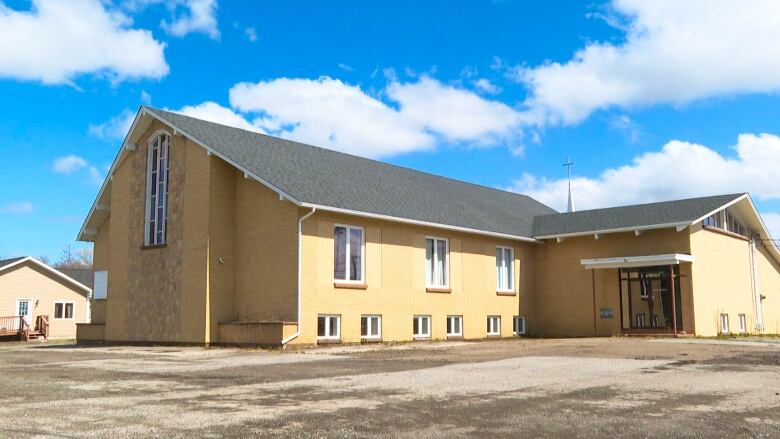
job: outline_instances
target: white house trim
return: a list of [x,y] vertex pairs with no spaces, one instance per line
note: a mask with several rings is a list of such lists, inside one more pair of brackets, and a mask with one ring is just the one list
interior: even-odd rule
[[441,229],[480,235],[527,242],[540,243],[537,239],[516,235],[512,235],[463,227],[423,221],[380,214],[370,213],[341,208],[303,202],[300,206],[304,207],[315,208],[319,210],[377,219],[408,224],[418,225]]
[[748,197],[748,194],[744,194],[738,197],[731,201],[706,214],[700,218],[692,222],[691,224],[695,224],[702,221],[718,212],[723,210],[739,202]]
[[610,229],[596,230],[558,234],[545,235],[534,237],[538,240],[549,239],[553,239],[582,236],[595,235],[601,235],[613,233],[634,232],[638,237],[643,231],[668,228],[676,228],[680,231],[694,223],[684,222],[676,222],[674,223],[668,223],[651,225],[628,227]]
[[92,289],[84,285],[63,273],[32,257],[26,257],[24,258],[4,266],[0,267],[0,273],[18,265],[28,262],[34,263],[34,264],[56,276],[82,289],[91,295]]
[[695,256],[684,254],[662,254],[660,255],[637,256],[609,258],[583,259],[580,262],[585,269],[598,269],[621,268],[653,266],[670,265],[677,265],[683,262],[694,262]]

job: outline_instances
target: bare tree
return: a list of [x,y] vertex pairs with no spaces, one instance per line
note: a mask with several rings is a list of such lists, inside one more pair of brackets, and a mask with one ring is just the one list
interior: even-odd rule
[[89,248],[83,248],[74,252],[69,244],[64,248],[58,261],[53,266],[57,268],[74,268],[91,269],[93,260],[92,255],[92,250]]

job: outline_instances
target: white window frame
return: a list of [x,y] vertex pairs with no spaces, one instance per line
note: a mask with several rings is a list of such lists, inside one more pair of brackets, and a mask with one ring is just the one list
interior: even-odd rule
[[720,333],[726,335],[726,334],[730,334],[729,315],[726,313],[721,313],[720,316]]
[[501,315],[488,315],[487,318],[487,336],[501,336]]
[[108,281],[108,270],[100,270],[94,272],[93,279],[93,291],[92,298],[97,300],[102,299],[107,299]]
[[739,332],[741,334],[746,334],[747,332],[747,321],[746,314],[742,313],[743,314],[738,314],[738,318]]
[[[75,305],[75,301],[63,300],[58,300],[53,303],[52,308],[52,319],[57,320],[74,320],[76,312]],[[56,307],[58,304],[62,304],[63,313],[61,317],[56,317]],[[72,305],[72,316],[69,318],[65,317],[66,313],[66,305],[68,304]]]
[[510,254],[510,260],[507,268],[509,277],[509,287],[505,289],[500,287],[500,268],[497,264],[496,269],[496,292],[511,293],[515,292],[515,272],[514,274],[515,251],[513,247],[503,246],[496,246],[496,250],[501,250],[502,258],[505,250],[509,250]]
[[22,317],[26,317],[31,318],[33,314],[34,300],[30,298],[17,298],[16,300],[14,313],[19,316],[23,316],[19,313],[19,306],[20,302],[28,302],[28,314]]
[[459,332],[454,332],[447,330],[447,337],[463,337],[463,315],[447,315],[447,325],[450,329],[454,327],[454,322],[458,320],[458,324]]
[[525,316],[513,316],[513,331],[514,335],[518,336],[522,335],[526,335],[527,329],[526,324],[526,320]]
[[[367,314],[361,316],[361,339],[366,340],[380,340],[382,337],[382,316],[377,314]],[[374,335],[370,334],[362,334],[362,320],[367,318],[366,324],[367,332],[371,333],[370,332],[371,327],[370,322],[371,319],[377,319],[377,329],[378,333]]]
[[[340,324],[341,316],[334,314],[320,314],[316,317],[318,318],[317,327],[317,339],[325,341],[325,340],[329,341],[340,340],[340,335],[341,331]],[[325,318],[325,335],[321,336],[319,334],[319,318]],[[330,323],[331,319],[336,319],[336,334],[330,334],[329,331],[331,326]]]
[[428,329],[427,333],[421,333],[415,334],[413,329],[413,339],[431,339],[432,328],[431,315],[413,315],[413,324],[415,320],[417,321],[418,329],[422,328],[421,322],[423,319],[427,319],[427,329]]
[[[335,236],[335,228],[340,227],[345,228],[347,232],[346,239],[346,252],[345,279],[337,279],[335,276],[335,267],[336,262],[334,254],[333,267],[333,277],[334,283],[347,284],[356,284],[361,285],[365,284],[366,249],[365,242],[366,242],[365,229],[360,226],[341,224],[336,223],[333,227],[334,240],[334,250],[336,245]],[[357,280],[350,280],[349,277],[351,265],[350,258],[350,247],[349,243],[350,237],[350,229],[361,230],[361,277]]]
[[[147,160],[146,167],[147,173],[145,199],[144,234],[144,242],[146,246],[161,245],[167,243],[167,225],[168,203],[169,169],[170,156],[172,137],[166,130],[158,130],[152,135],[147,143]],[[152,174],[153,166],[157,168],[157,174],[159,179],[160,171],[160,157],[159,152],[157,162],[152,164],[152,144],[163,136],[168,136],[168,144],[165,156],[165,177],[163,185],[163,192],[158,188],[157,194],[158,200],[161,194],[164,198],[162,213],[162,235],[161,241],[157,241],[157,225],[153,234],[149,230],[153,214],[155,217],[155,224],[157,224],[161,219],[157,217],[158,209],[151,206]]]
[[[434,270],[429,279],[428,270],[428,261],[426,257],[425,264],[426,288],[439,289],[448,289],[450,284],[450,258],[449,239],[435,236],[425,236],[425,253],[427,254],[427,240],[433,240],[433,250],[431,256],[434,262],[433,266]],[[438,250],[437,241],[444,241],[445,245],[445,251],[446,257],[444,267],[445,272],[444,275],[444,284],[442,285],[432,284],[431,281],[439,277],[437,275],[435,262]]]

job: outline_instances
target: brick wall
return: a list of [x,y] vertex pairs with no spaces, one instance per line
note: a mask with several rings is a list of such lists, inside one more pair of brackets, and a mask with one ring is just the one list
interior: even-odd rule
[[232,323],[221,323],[218,325],[219,337],[219,343],[225,345],[249,345],[272,346],[280,346],[284,337],[295,332],[296,323],[292,322],[234,322]]
[[78,343],[85,342],[101,341],[105,341],[105,324],[91,324],[76,324],[76,337]]

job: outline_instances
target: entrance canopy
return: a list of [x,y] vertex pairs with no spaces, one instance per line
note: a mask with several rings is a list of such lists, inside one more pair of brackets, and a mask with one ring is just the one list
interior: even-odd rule
[[678,265],[682,262],[692,262],[695,260],[694,256],[685,254],[663,254],[659,255],[635,256],[607,258],[583,259],[579,262],[587,269],[604,269],[619,268],[642,267],[659,266]]

